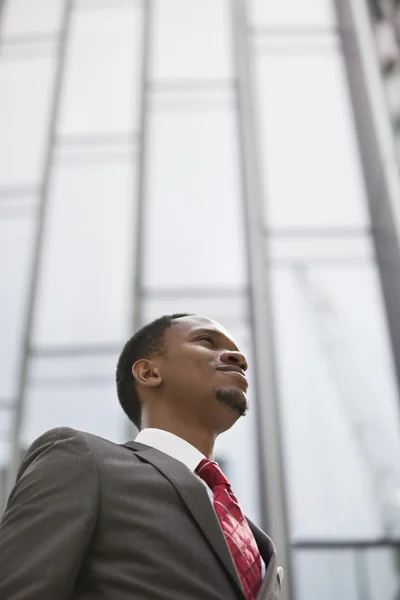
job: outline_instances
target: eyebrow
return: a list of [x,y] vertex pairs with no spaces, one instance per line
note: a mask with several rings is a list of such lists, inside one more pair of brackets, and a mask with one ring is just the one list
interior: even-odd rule
[[217,330],[209,328],[200,328],[193,331],[193,336],[196,336],[200,334],[206,334],[221,337],[230,342],[234,349],[234,351],[240,352],[240,351],[234,342],[224,334],[221,332]]

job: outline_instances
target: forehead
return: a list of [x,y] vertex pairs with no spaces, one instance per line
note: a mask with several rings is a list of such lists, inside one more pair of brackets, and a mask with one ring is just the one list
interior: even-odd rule
[[194,316],[182,317],[175,320],[173,325],[169,330],[171,335],[176,339],[178,338],[182,340],[189,337],[198,331],[206,329],[207,330],[213,331],[218,334],[222,335],[234,343],[234,340],[228,331],[217,322],[209,318],[198,315],[192,315]]

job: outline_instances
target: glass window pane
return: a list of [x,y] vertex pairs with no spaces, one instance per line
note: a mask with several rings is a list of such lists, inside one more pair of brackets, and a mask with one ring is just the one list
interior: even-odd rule
[[254,26],[277,27],[326,27],[333,27],[336,23],[333,0],[302,0],[302,2],[295,0],[249,0],[249,17],[250,21]]
[[71,38],[67,60],[60,119],[58,131],[61,136],[75,134],[118,133],[132,130],[137,127],[139,92],[138,88],[141,58],[142,38],[142,12],[135,3],[129,7],[111,10],[76,11],[73,16]]
[[[123,338],[119,343],[109,347],[102,347],[86,348],[84,352],[79,352],[79,348],[69,348],[57,353],[57,351],[43,354],[37,353],[31,357],[29,368],[29,381],[32,386],[49,386],[65,382],[74,386],[78,381],[89,383],[91,382],[113,384],[115,369],[120,352],[127,339]],[[128,331],[126,338],[131,335]]]
[[222,290],[213,296],[190,294],[187,290],[184,294],[181,290],[172,290],[170,294],[157,294],[157,290],[152,294],[145,297],[143,309],[144,313],[144,322],[148,322],[166,314],[182,313],[197,314],[211,318],[221,323],[227,328],[241,320],[247,314],[248,306],[248,299],[242,290],[235,290],[233,289],[224,295]]
[[154,19],[152,38],[153,45],[152,49],[150,70],[151,78],[158,80],[181,79],[195,80],[203,78],[208,80],[218,78],[226,79],[233,75],[232,56],[232,51],[230,43],[230,16],[228,0],[163,0],[155,0],[153,13]]
[[126,434],[127,420],[119,404],[114,385],[101,384],[89,386],[63,387],[57,386],[46,388],[30,388],[27,393],[27,402],[21,436],[22,447],[27,447],[39,436],[45,431],[54,427],[65,426],[92,433],[119,443],[125,442]]
[[33,187],[40,184],[42,176],[44,155],[46,150],[47,134],[47,128],[52,97],[52,90],[54,75],[54,60],[48,57],[31,60],[20,60],[0,61],[0,186],[15,186],[28,185]]
[[64,2],[64,0],[5,0],[4,6],[2,6],[1,33],[2,41],[6,41],[15,36],[25,36],[41,34],[50,34],[55,33],[60,29]]
[[272,233],[269,238],[268,253],[271,260],[276,261],[289,261],[293,263],[306,263],[310,260],[319,261],[370,261],[374,255],[370,236],[363,234],[351,234],[351,229],[348,236],[345,236],[345,232],[338,232],[335,236],[335,231],[322,233],[316,232],[312,236],[299,230],[297,236],[289,234],[287,235],[281,235]]
[[364,575],[369,587],[371,600],[398,600],[400,596],[400,550],[398,546],[391,548],[372,548],[363,552],[362,562]]
[[364,197],[364,186],[341,55],[326,54],[320,55],[273,55],[260,54],[257,62],[258,74],[260,118],[264,159],[263,168],[268,226],[289,228],[310,227],[365,227],[368,223],[367,209]]
[[[340,599],[347,600],[367,600],[362,593],[365,588],[364,582],[359,581],[354,551],[345,549],[333,550],[296,550],[293,554],[293,564],[296,600],[336,600]],[[381,597],[380,600],[388,600],[390,599]]]
[[246,284],[244,237],[239,174],[239,163],[235,124],[235,112],[211,111],[204,112],[176,113],[153,112],[150,119],[149,136],[149,155],[146,177],[145,232],[144,241],[145,255],[144,282],[146,286],[159,288],[217,286],[241,286]]
[[34,239],[36,220],[28,216],[9,217],[0,219],[0,277],[1,283],[0,306],[0,328],[1,332],[0,341],[0,399],[11,403],[15,394],[22,339],[30,272],[32,252],[32,247]]
[[398,550],[394,548],[367,548],[345,549],[340,548],[331,550],[307,549],[295,550],[293,557],[294,571],[296,590],[296,599],[301,600],[336,600],[340,598],[346,600],[398,600],[400,587]]
[[119,164],[59,165],[55,171],[50,192],[49,212],[46,225],[43,255],[39,283],[37,309],[33,337],[34,345],[73,345],[118,342],[125,337],[129,327],[132,306],[131,297],[133,260],[135,221],[133,177],[134,167],[129,161]]
[[398,535],[400,531],[400,470],[398,458],[400,451],[399,417],[397,391],[376,271],[372,265],[359,266],[343,265],[335,267],[301,265],[297,267],[272,269],[272,283],[278,370],[292,534],[293,539],[308,539],[375,538]]

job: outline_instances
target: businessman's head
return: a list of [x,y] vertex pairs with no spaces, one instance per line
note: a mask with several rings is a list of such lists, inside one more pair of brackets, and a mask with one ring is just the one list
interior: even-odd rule
[[246,377],[247,361],[228,332],[213,320],[198,315],[176,314],[159,318],[141,329],[127,342],[118,361],[116,377],[118,395],[121,405],[128,416],[140,429],[142,425],[169,429],[184,428],[203,428],[216,435],[230,428],[239,417],[245,414],[247,407],[246,393],[248,385]]

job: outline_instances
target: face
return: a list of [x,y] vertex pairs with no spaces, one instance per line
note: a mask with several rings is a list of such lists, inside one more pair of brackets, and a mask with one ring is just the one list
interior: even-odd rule
[[188,418],[195,419],[221,432],[232,426],[237,419],[245,414],[248,406],[246,393],[248,388],[246,373],[248,366],[245,356],[240,352],[235,342],[226,330],[216,322],[204,317],[192,316],[177,319],[165,333],[166,355],[157,359],[160,374],[162,391],[181,413],[186,413]]

